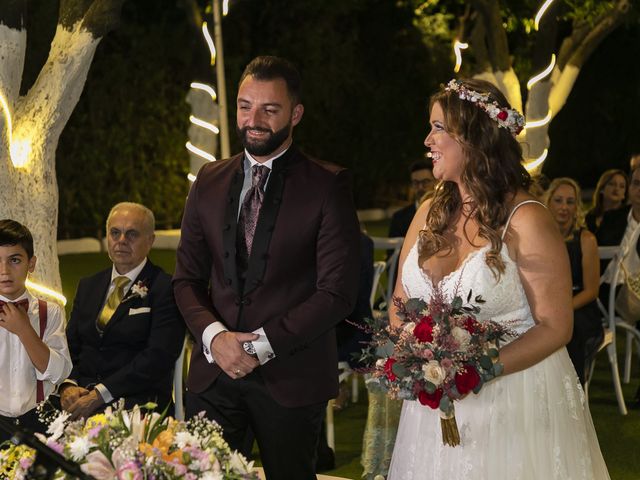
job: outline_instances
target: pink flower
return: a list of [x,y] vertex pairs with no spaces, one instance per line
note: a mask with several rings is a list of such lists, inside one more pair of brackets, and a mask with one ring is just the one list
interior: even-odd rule
[[440,361],[440,365],[446,370],[448,370],[452,368],[453,364],[452,360],[450,358],[446,357]]
[[47,446],[55,451],[61,455],[63,455],[64,448],[61,444],[57,442],[52,440],[48,440],[46,443]]
[[143,475],[138,465],[135,461],[129,461],[117,470],[117,480],[143,480]]
[[81,465],[81,470],[85,473],[92,476],[97,480],[111,480],[115,477],[116,473],[111,463],[101,451],[95,450],[87,455],[86,458],[87,463]]
[[26,471],[30,468],[32,464],[34,459],[32,458],[22,458],[19,460],[20,468],[25,471]]

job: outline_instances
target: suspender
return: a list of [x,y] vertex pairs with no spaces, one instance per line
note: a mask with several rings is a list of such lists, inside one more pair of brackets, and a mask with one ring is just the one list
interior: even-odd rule
[[[39,299],[38,301],[39,313],[39,336],[41,340],[43,339],[47,324],[47,318],[48,314],[47,309],[47,302]],[[36,385],[37,391],[37,395],[36,400],[38,404],[45,400],[44,395],[44,386],[42,380],[37,380]]]

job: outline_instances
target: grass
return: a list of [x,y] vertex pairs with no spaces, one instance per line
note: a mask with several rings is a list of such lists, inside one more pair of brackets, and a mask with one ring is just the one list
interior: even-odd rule
[[[610,473],[612,480],[637,480],[640,475],[640,457],[636,453],[640,440],[640,410],[629,410],[627,417],[619,414],[611,379],[610,366],[604,350],[598,356],[590,391],[590,407],[602,451]],[[326,474],[353,479],[361,478],[360,456],[362,445],[362,438],[367,412],[367,394],[361,384],[360,401],[335,414],[336,462],[337,468]],[[70,311],[78,280],[110,266],[110,261],[105,254],[79,254],[60,257],[60,267],[63,284],[63,292],[68,299],[67,314]],[[150,257],[153,262],[161,266],[169,273],[174,272],[175,252],[170,250],[152,250]],[[634,361],[631,384],[622,386],[628,403],[632,398],[638,385],[638,361]],[[368,226],[369,235],[384,236],[386,227],[382,221]],[[624,352],[624,339],[620,338],[618,342],[618,352]]]

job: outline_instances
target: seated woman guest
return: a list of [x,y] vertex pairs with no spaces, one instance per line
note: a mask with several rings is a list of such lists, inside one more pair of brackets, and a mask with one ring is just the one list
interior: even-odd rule
[[605,212],[619,209],[625,206],[627,201],[627,194],[628,178],[624,171],[617,169],[611,169],[604,172],[599,179],[593,195],[592,207],[585,217],[586,225],[589,231],[596,233],[601,225],[602,219]]
[[573,285],[574,326],[572,338],[566,347],[580,381],[584,385],[587,369],[601,342],[604,334],[600,314],[596,301],[598,295],[600,271],[596,237],[584,227],[580,189],[579,185],[571,178],[557,178],[551,182],[545,196],[545,202],[557,223],[565,240],[570,260]]

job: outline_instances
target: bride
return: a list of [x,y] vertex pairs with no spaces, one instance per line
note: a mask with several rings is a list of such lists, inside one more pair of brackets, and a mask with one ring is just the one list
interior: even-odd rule
[[[609,479],[584,394],[564,346],[572,334],[572,292],[570,268],[564,243],[556,224],[544,207],[526,192],[531,179],[522,165],[522,150],[515,138],[524,125],[523,117],[509,106],[504,96],[493,85],[481,80],[454,80],[430,99],[430,132],[425,141],[433,161],[433,174],[441,182],[434,197],[418,209],[404,242],[395,294],[401,298],[420,297],[429,300],[434,289],[439,287],[450,300],[455,292],[465,299],[470,290],[484,300],[478,319],[505,322],[519,335],[500,350],[500,359],[505,373],[485,386],[477,395],[471,394],[456,403],[456,415],[461,441],[457,447],[443,446],[439,413],[414,401],[405,401],[388,478],[392,480],[425,479],[469,480]],[[401,321],[391,309],[391,322],[397,324]]]

